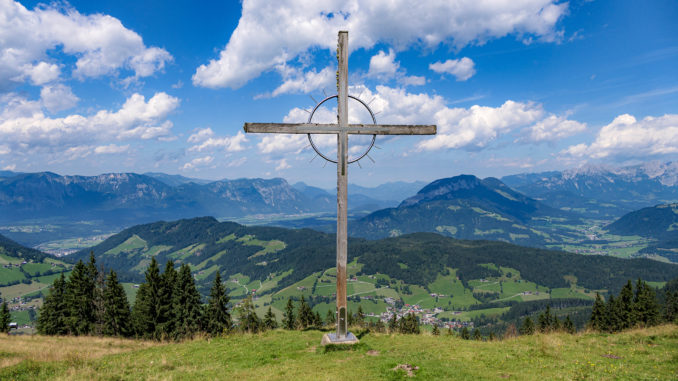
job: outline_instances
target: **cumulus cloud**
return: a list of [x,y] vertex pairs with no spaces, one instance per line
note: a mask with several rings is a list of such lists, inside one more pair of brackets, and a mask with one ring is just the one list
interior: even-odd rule
[[62,84],[55,85],[49,85],[42,88],[40,93],[42,105],[51,112],[56,112],[69,109],[73,107],[78,103],[79,99],[72,91],[71,88]]
[[391,48],[387,55],[384,51],[380,51],[370,59],[369,69],[367,75],[372,77],[383,78],[390,78],[394,77],[399,69],[399,62],[395,62],[395,52]]
[[317,73],[315,70],[310,70],[304,73],[299,70],[292,70],[287,72],[283,77],[283,83],[273,91],[271,95],[274,97],[286,93],[307,93],[333,85],[335,78],[336,69],[331,67],[327,67]]
[[99,146],[94,149],[94,153],[97,154],[116,154],[123,153],[128,151],[130,146],[129,144],[127,145],[121,146],[113,144],[108,144],[110,145]]
[[531,126],[528,131],[528,135],[524,138],[519,139],[516,141],[529,141],[533,142],[554,141],[582,132],[586,129],[586,124],[573,120],[569,120],[564,116],[549,115],[549,116]]
[[215,159],[211,156],[206,156],[204,157],[196,158],[187,163],[186,162],[182,168],[182,169],[187,170],[194,169],[198,167],[201,167],[209,165]]
[[73,72],[76,77],[95,77],[112,73],[122,68],[132,70],[137,77],[148,76],[163,68],[166,62],[172,59],[171,55],[163,49],[155,47],[146,47],[141,37],[135,32],[124,27],[119,19],[103,14],[84,15],[72,8],[59,8],[53,5],[48,6],[40,5],[30,11],[18,2],[6,0],[0,2],[0,37],[0,84],[29,80],[37,86],[53,81],[59,77],[61,70],[60,66],[50,61],[49,51],[59,48],[63,53],[77,58]]
[[430,69],[438,73],[445,73],[453,75],[456,77],[457,81],[465,81],[472,77],[476,73],[475,68],[475,64],[469,57],[464,57],[460,59],[449,59],[444,62],[437,62],[429,65]]
[[678,114],[669,114],[659,117],[648,116],[641,120],[637,120],[634,116],[624,114],[617,117],[609,124],[601,128],[594,141],[588,145],[583,143],[571,146],[561,152],[561,154],[578,158],[589,157],[594,159],[609,158],[643,158],[648,156],[678,153]]
[[189,151],[194,151],[201,152],[207,150],[214,150],[219,149],[224,150],[227,152],[236,152],[244,150],[246,148],[242,144],[248,141],[244,133],[240,131],[234,136],[218,137],[214,137],[214,133],[208,127],[209,132],[202,130],[190,136],[188,141],[195,144],[189,148]]
[[349,48],[353,50],[364,48],[368,49],[380,42],[389,43],[399,50],[415,45],[433,48],[443,43],[458,49],[471,44],[481,44],[488,40],[513,34],[519,37],[536,38],[546,41],[554,41],[561,34],[556,28],[557,23],[567,10],[568,3],[559,3],[554,0],[526,0],[518,1],[489,0],[483,2],[468,0],[455,2],[447,1],[433,1],[421,2],[414,6],[407,0],[361,0],[313,2],[298,0],[284,0],[273,2],[265,0],[244,0],[242,7],[242,15],[237,27],[217,58],[198,67],[193,77],[194,85],[214,88],[227,87],[237,89],[262,73],[296,58],[312,48],[327,49],[333,53],[336,48],[336,30],[351,30]]
[[169,137],[172,123],[165,118],[180,104],[178,99],[160,91],[147,101],[143,95],[135,93],[127,99],[121,108],[116,111],[102,110],[90,116],[74,114],[59,118],[50,118],[43,113],[40,102],[27,100],[14,94],[7,95],[0,100],[0,140],[15,150],[47,149],[52,151],[69,150],[69,154],[82,155],[83,150],[75,148],[101,141],[136,139],[161,139]]

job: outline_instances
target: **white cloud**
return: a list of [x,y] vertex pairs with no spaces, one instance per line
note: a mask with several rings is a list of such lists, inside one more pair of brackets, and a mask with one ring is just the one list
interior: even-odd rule
[[43,87],[40,92],[42,105],[51,112],[55,112],[69,109],[75,106],[79,100],[79,99],[72,91],[70,87],[60,84],[55,85],[48,85]]
[[275,169],[278,171],[290,168],[292,167],[288,164],[286,159],[281,159]]
[[472,77],[476,72],[474,68],[475,64],[469,57],[464,57],[460,59],[449,59],[444,62],[437,62],[429,65],[430,69],[438,73],[446,73],[454,75],[458,81],[465,81]]
[[400,67],[399,62],[395,62],[395,52],[391,48],[387,55],[384,51],[380,51],[370,59],[369,69],[367,74],[369,77],[384,78],[394,78]]
[[529,135],[524,139],[517,139],[520,141],[530,141],[534,142],[549,141],[553,141],[567,137],[586,130],[586,124],[571,120],[569,120],[564,116],[549,115],[549,116],[540,121],[539,121],[529,128]]
[[188,151],[194,151],[201,152],[207,150],[223,149],[227,152],[235,152],[244,150],[245,148],[242,144],[248,141],[245,135],[242,131],[239,131],[235,136],[217,137],[211,137],[213,136],[194,138],[196,134],[189,136],[189,142],[193,139],[195,143],[200,142],[196,139],[203,139],[200,144],[196,144],[190,147]]
[[421,86],[426,84],[426,78],[423,76],[405,76],[399,79],[400,83],[401,83],[406,86]]
[[16,169],[16,165],[14,164],[10,164],[12,165],[8,165],[2,168],[3,170],[10,171],[14,171]]
[[214,133],[211,128],[206,128],[202,129],[198,129],[197,132],[196,132],[189,136],[190,137],[186,140],[190,143],[197,143],[202,142],[214,136]]
[[646,117],[640,121],[628,114],[624,114],[617,117],[609,124],[601,128],[594,142],[588,145],[583,143],[571,146],[561,152],[561,154],[576,157],[589,157],[594,159],[609,158],[645,158],[652,155],[678,154],[678,114],[669,114],[659,117]]
[[128,151],[130,146],[128,145],[121,146],[113,144],[108,144],[110,145],[99,146],[94,149],[94,153],[97,154],[116,154],[123,153]]
[[15,79],[21,81],[26,77],[28,77],[34,85],[41,85],[56,80],[60,74],[60,69],[58,65],[45,62],[40,62],[34,65],[28,64],[23,65],[21,69],[22,74],[14,78]]
[[351,50],[363,48],[369,49],[379,42],[389,43],[398,51],[413,45],[418,45],[433,48],[442,43],[450,45],[458,49],[470,44],[481,44],[488,40],[509,35],[535,37],[547,41],[554,41],[560,34],[556,29],[556,24],[567,10],[568,4],[547,0],[434,1],[418,2],[415,7],[407,0],[332,0],[324,2],[309,2],[301,0],[284,0],[273,2],[266,0],[244,0],[242,8],[242,15],[236,28],[218,58],[198,67],[193,77],[193,83],[198,86],[216,88],[223,87],[238,88],[262,73],[296,58],[311,48],[327,49],[333,53],[336,48],[336,30],[347,30],[351,32],[349,46]]
[[[54,151],[67,150],[96,142],[107,142],[111,140],[144,139],[160,139],[169,137],[172,123],[165,118],[179,105],[179,100],[160,91],[147,101],[143,95],[134,94],[128,98],[120,109],[114,112],[103,110],[89,116],[75,114],[60,118],[50,118],[43,113],[39,102],[33,101],[11,94],[0,99],[0,107],[4,104],[5,108],[0,108],[0,140],[12,148],[22,151],[33,149],[46,149]],[[76,152],[80,155],[84,152],[73,149],[70,154]]]
[[5,155],[11,153],[12,151],[8,145],[0,145],[0,155]]
[[209,165],[215,159],[211,156],[206,156],[204,157],[196,158],[187,163],[186,162],[182,168],[182,169],[187,170]]
[[329,66],[318,72],[311,70],[304,73],[298,70],[292,70],[284,75],[283,83],[273,91],[271,95],[274,97],[286,93],[307,93],[333,85],[335,78],[336,69]]
[[0,85],[12,81],[23,81],[29,78],[34,85],[41,85],[57,79],[60,73],[60,66],[50,62],[49,51],[58,48],[65,54],[77,57],[73,74],[77,77],[95,77],[113,73],[122,68],[129,69],[138,77],[148,76],[163,68],[166,62],[172,59],[171,55],[163,49],[155,47],[146,47],[138,34],[124,27],[119,19],[103,14],[84,15],[72,8],[59,8],[53,5],[46,6],[40,5],[32,10],[28,10],[18,2],[3,0],[0,5],[0,37]]

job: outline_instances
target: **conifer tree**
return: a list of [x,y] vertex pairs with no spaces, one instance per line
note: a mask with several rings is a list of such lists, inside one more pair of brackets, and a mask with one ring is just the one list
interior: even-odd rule
[[172,337],[177,338],[186,332],[179,334],[179,327],[177,327],[180,318],[177,316],[176,295],[184,285],[180,284],[179,275],[175,269],[173,260],[167,260],[165,268],[160,278],[158,293],[158,302],[156,335],[163,338]]
[[437,325],[435,324],[434,323],[432,331],[432,335],[437,336],[441,335],[440,334],[440,331]]
[[376,331],[381,333],[385,332],[385,327],[386,329],[384,322],[381,320],[377,320],[375,327]]
[[265,313],[263,324],[266,329],[275,329],[279,326],[278,325],[275,315],[272,311],[272,309],[270,305],[269,308],[266,314]]
[[160,304],[162,300],[161,296],[163,284],[156,259],[153,257],[145,273],[146,282],[139,287],[132,312],[134,329],[138,336],[146,338],[152,338],[158,340],[163,337],[159,325],[162,321]]
[[105,275],[102,267],[101,271],[96,270],[93,254],[91,252],[90,264],[94,267],[95,271],[90,273],[95,276],[95,285],[92,302],[93,302],[93,334],[100,336],[104,335],[104,331],[106,307],[104,297],[105,290],[106,286],[105,281]]
[[670,322],[678,322],[678,291],[674,292],[667,290],[666,293],[666,303],[664,307],[664,314],[663,316],[665,321]]
[[74,267],[72,272],[67,282],[65,295],[68,311],[67,324],[69,332],[74,335],[86,335],[92,332],[94,320],[93,302],[95,283],[94,279],[91,277],[96,269],[92,270],[91,266],[87,266],[80,260]]
[[549,332],[550,328],[548,320],[549,320],[543,312],[539,314],[538,318],[538,322],[537,327],[538,325],[538,330],[540,333],[544,333]]
[[397,315],[394,311],[393,313],[390,320],[389,319],[389,324],[388,326],[391,333],[395,332],[398,326],[397,317]]
[[473,339],[478,341],[482,340],[482,337],[479,330],[476,328],[475,328],[472,335]]
[[419,334],[420,332],[419,322],[417,318],[414,313],[410,313],[399,320],[399,329],[401,333],[408,334]]
[[654,290],[645,282],[638,279],[636,292],[636,296],[634,299],[638,323],[644,326],[653,326],[659,324],[659,307]]
[[299,328],[304,329],[313,325],[315,317],[312,310],[305,300],[303,294],[301,297],[298,315],[298,324]]
[[623,287],[621,291],[618,299],[619,307],[619,311],[620,329],[627,329],[632,327],[637,324],[634,301],[634,297],[633,286],[631,280],[628,280],[627,284]]
[[468,328],[465,326],[464,326],[461,331],[460,334],[461,338],[465,340],[469,340],[470,338],[470,334]]
[[364,326],[365,319],[365,315],[364,313],[361,305],[359,305],[358,310],[356,314],[356,324],[357,324],[362,327],[363,326]]
[[534,334],[535,329],[534,324],[532,320],[528,315],[524,320],[523,323],[520,328],[520,334],[523,335],[530,335]]
[[552,320],[552,331],[560,331],[562,327],[559,319],[554,313]]
[[336,320],[335,314],[333,313],[332,309],[329,309],[327,312],[325,320],[326,324],[332,326],[330,325],[334,325]]
[[4,333],[8,333],[10,329],[9,325],[11,321],[11,316],[9,308],[6,301],[3,301],[3,302],[0,308],[0,332]]
[[173,322],[174,332],[173,337],[178,338],[193,337],[197,332],[201,330],[202,314],[202,308],[201,297],[195,286],[195,282],[188,264],[183,264],[180,269],[177,279],[176,287],[174,290],[174,303]]
[[49,294],[44,298],[43,305],[40,311],[37,324],[37,329],[40,334],[49,335],[63,335],[68,332],[67,323],[67,318],[68,310],[65,297],[66,289],[66,282],[64,274],[62,273],[54,281]]
[[260,320],[258,316],[255,311],[251,296],[249,296],[245,299],[244,299],[239,309],[239,317],[240,327],[242,331],[252,333],[256,333],[260,331],[262,325]]
[[447,336],[451,336],[453,333],[452,329],[449,325],[447,331]]
[[615,295],[610,295],[608,300],[606,304],[606,331],[611,332],[616,332],[621,331],[622,327],[621,306],[618,299],[613,296]]
[[317,311],[316,310],[314,317],[313,325],[319,328],[323,326],[323,322],[319,312]]
[[589,323],[590,328],[594,330],[602,331],[607,329],[606,318],[606,311],[605,304],[602,299],[599,293],[596,293],[596,297],[592,308],[592,312]]
[[211,335],[216,335],[224,333],[232,328],[232,323],[228,307],[229,298],[222,283],[219,270],[217,270],[214,282],[211,289],[208,303],[205,315],[205,324],[206,332]]
[[283,324],[284,328],[288,330],[292,330],[296,328],[296,318],[294,312],[294,306],[292,301],[291,298],[288,298],[286,309],[284,316]]
[[106,281],[106,285],[103,296],[104,311],[103,324],[103,334],[110,336],[129,336],[131,333],[131,316],[129,304],[124,290],[122,286],[119,282],[115,271],[111,270]]
[[496,337],[494,332],[492,330],[489,334],[488,340],[491,341],[497,340],[496,339]]
[[577,331],[576,330],[572,321],[569,315],[567,315],[563,325],[564,330],[568,333],[573,334]]

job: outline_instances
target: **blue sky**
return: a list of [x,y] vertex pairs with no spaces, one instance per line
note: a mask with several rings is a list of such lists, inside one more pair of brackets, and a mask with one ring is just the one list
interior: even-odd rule
[[[349,92],[369,103],[381,123],[437,123],[439,134],[434,137],[379,137],[371,157],[350,168],[350,182],[369,186],[389,181],[425,181],[467,173],[484,177],[576,167],[589,164],[615,166],[655,160],[677,160],[678,143],[678,2],[661,0],[649,2],[615,1],[429,1],[419,5],[406,1],[271,1],[211,2],[206,6],[187,1],[80,1],[48,3],[0,0],[0,169],[90,175],[108,172],[163,172],[203,178],[279,177],[325,187],[335,184],[335,171],[314,156],[303,136],[266,136],[242,134],[243,122],[305,122],[316,101],[335,93],[336,31],[349,30]],[[334,105],[316,113],[314,122],[333,120]],[[334,139],[318,137],[318,144],[331,155]],[[357,106],[350,109],[352,120],[366,122]],[[364,147],[365,139],[353,139],[354,154]]]

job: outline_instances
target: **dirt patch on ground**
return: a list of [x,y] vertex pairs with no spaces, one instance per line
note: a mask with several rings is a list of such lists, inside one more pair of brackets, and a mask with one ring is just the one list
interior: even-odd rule
[[392,370],[396,371],[401,370],[405,371],[408,377],[413,377],[414,375],[414,371],[418,370],[420,368],[417,366],[412,365],[408,364],[400,364],[395,367]]
[[375,350],[368,350],[366,354],[370,356],[377,356],[379,355],[379,351]]

